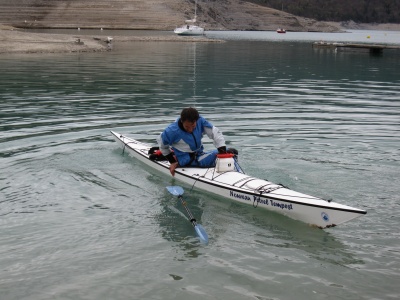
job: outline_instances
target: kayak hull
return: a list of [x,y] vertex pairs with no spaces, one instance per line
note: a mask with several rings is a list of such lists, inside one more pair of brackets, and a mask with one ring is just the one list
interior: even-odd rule
[[[280,185],[275,184],[271,182],[253,177],[238,171],[231,171],[218,173],[215,168],[177,168],[175,172],[175,178],[180,181],[207,192],[215,194],[234,201],[277,212],[296,220],[321,228],[330,228],[366,214],[366,211],[352,207],[294,191]],[[160,161],[150,160],[148,152],[151,146],[115,132],[111,131],[114,138],[121,148],[137,159],[149,166],[166,175],[171,177],[168,161]]]

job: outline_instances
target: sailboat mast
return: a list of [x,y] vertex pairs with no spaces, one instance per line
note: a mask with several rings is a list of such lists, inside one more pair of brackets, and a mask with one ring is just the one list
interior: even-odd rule
[[194,19],[196,23],[197,20],[197,0],[195,0],[195,14]]

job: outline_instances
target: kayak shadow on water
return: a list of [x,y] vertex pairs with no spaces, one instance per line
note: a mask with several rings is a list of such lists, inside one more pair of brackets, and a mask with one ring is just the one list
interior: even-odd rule
[[152,182],[153,186],[165,189],[165,194],[159,199],[160,211],[154,216],[160,227],[161,234],[164,239],[174,242],[184,253],[184,258],[179,256],[179,260],[201,257],[203,248],[178,198],[167,192],[165,186],[172,185],[182,185],[185,192],[183,197],[187,202],[190,209],[199,224],[203,224],[210,236],[210,246],[218,242],[219,237],[224,239],[231,234],[232,222],[237,223],[232,227],[239,228],[243,231],[240,236],[245,235],[248,243],[262,248],[277,249],[270,251],[278,253],[281,248],[292,248],[300,250],[307,256],[322,262],[346,266],[364,263],[360,259],[355,257],[346,246],[334,236],[334,228],[329,230],[322,230],[292,219],[277,213],[239,203],[232,202],[224,198],[194,189],[173,179],[153,174],[146,178]]
[[226,203],[225,198],[214,198],[212,211],[213,209],[217,215],[219,210],[227,211],[234,218],[247,225],[246,229],[250,231],[244,234],[248,236],[249,242],[262,247],[278,248],[270,251],[279,253],[281,248],[292,248],[300,250],[307,256],[313,259],[338,265],[347,266],[357,264],[363,264],[364,262],[353,254],[347,246],[335,237],[333,232],[329,232],[292,219],[277,213],[261,209],[254,208],[240,203]]

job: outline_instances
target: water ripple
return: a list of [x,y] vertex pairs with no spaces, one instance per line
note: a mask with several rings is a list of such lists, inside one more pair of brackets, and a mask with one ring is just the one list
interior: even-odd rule
[[[337,54],[312,50],[309,44],[230,41],[226,43],[147,43],[126,44],[111,53],[5,56],[0,58],[3,68],[0,78],[0,163],[1,267],[5,275],[0,277],[0,284],[14,299],[43,298],[44,292],[59,299],[82,293],[96,299],[125,299],[127,295],[141,295],[145,298],[159,298],[171,294],[175,299],[204,294],[233,299],[253,298],[264,299],[334,297],[367,299],[393,296],[397,283],[399,258],[398,227],[399,185],[400,130],[398,125],[400,88],[397,56],[390,54],[375,58],[365,54],[343,53]],[[155,174],[117,148],[109,133],[110,128],[153,144],[165,124],[174,120],[183,106],[195,105],[203,115],[223,131],[228,143],[240,151],[240,164],[248,174],[286,185],[296,190],[369,210],[367,216],[329,231],[319,231],[283,216],[233,204],[200,192],[184,193],[193,213],[210,234],[210,245],[201,247],[179,203],[164,190],[166,185],[176,184],[171,178]],[[117,293],[107,296],[109,286],[119,287]],[[94,294],[102,285],[104,293]],[[213,146],[205,139],[206,148]],[[30,282],[22,288],[20,282]]]

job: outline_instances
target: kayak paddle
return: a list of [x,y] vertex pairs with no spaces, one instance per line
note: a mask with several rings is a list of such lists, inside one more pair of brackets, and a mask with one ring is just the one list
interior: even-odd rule
[[208,242],[208,236],[205,230],[202,225],[198,224],[197,224],[196,220],[191,213],[184,200],[182,196],[184,192],[183,188],[179,186],[166,186],[167,190],[173,195],[178,197],[185,209],[189,217],[189,221],[191,222],[194,227],[194,228],[202,243],[207,244]]

